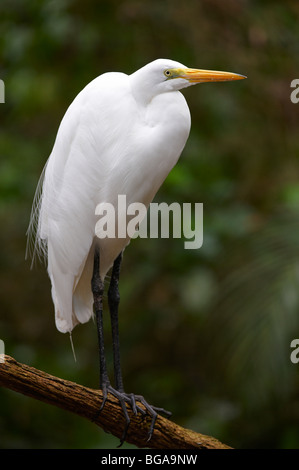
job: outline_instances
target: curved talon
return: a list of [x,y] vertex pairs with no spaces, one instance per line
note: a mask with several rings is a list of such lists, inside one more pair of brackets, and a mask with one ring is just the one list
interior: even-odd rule
[[[101,405],[99,413],[101,412],[104,407],[107,400],[108,392],[112,394],[116,398],[117,398],[122,408],[125,420],[125,426],[122,435],[120,439],[120,443],[118,447],[121,447],[124,442],[126,438],[130,423],[130,419],[126,405],[128,404],[131,408],[135,416],[137,416],[139,411],[143,418],[148,414],[151,418],[150,428],[148,433],[148,437],[146,442],[149,442],[153,434],[154,429],[155,425],[158,415],[158,413],[162,413],[168,417],[172,416],[170,412],[161,408],[152,406],[140,395],[136,395],[132,393],[128,394],[124,392],[121,392],[115,389],[110,385],[103,387],[103,401]],[[146,410],[138,406],[137,402],[140,402]]]
[[107,389],[110,393],[118,399],[120,404],[121,405],[125,420],[125,426],[123,432],[123,433],[120,439],[120,443],[118,447],[121,447],[125,440],[127,435],[128,430],[130,423],[130,418],[127,410],[126,403],[127,402],[129,401],[128,396],[124,393],[118,391],[111,386],[109,385]]
[[[149,442],[152,436],[154,429],[154,428],[156,421],[158,415],[156,411],[156,408],[148,404],[148,403],[144,398],[144,397],[139,395],[135,397],[135,398],[143,404],[146,409],[148,413],[152,418],[150,428],[148,433],[148,437],[146,442]],[[161,408],[159,409],[164,411],[163,408]]]
[[164,409],[165,408],[154,407],[153,408],[158,414],[161,413],[165,415],[167,417],[171,417],[172,415],[172,413],[171,412]]
[[132,410],[135,415],[137,415],[139,409],[140,410],[139,406],[137,409],[137,407],[135,397],[133,393],[127,395],[130,401],[130,403]]
[[103,399],[102,403],[100,407],[99,414],[103,409],[107,400],[108,390],[107,392],[107,387],[103,387],[102,391],[103,393]]
[[140,395],[136,395],[135,398],[136,400],[141,402],[145,407],[145,408],[149,410],[150,409],[157,413],[158,414],[162,413],[163,414],[167,417],[169,417],[173,414],[172,413],[164,409],[164,408],[152,406],[148,404],[148,403],[144,398],[144,397]]
[[152,418],[150,429],[148,433],[148,437],[146,442],[149,442],[151,439],[154,429],[154,428],[156,421],[158,415],[155,412],[155,414]]

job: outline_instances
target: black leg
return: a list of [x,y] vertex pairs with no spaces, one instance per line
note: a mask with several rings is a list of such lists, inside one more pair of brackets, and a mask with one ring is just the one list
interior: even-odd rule
[[107,389],[110,385],[110,382],[108,376],[105,355],[104,344],[103,321],[103,299],[104,285],[99,273],[100,261],[100,257],[98,249],[96,247],[94,257],[94,263],[93,274],[91,283],[92,291],[94,299],[94,305],[96,317],[97,330],[98,334],[99,350],[100,372],[100,388],[104,391],[104,395],[108,394],[107,393]]
[[108,291],[108,301],[110,313],[111,321],[112,334],[113,346],[114,368],[115,388],[119,391],[123,393],[124,391],[122,375],[121,371],[120,358],[119,330],[118,323],[118,309],[120,298],[119,290],[118,286],[119,282],[120,269],[122,258],[122,252],[116,259],[113,265],[110,284]]
[[127,432],[129,426],[130,420],[126,406],[126,402],[129,402],[128,398],[123,392],[116,390],[111,386],[107,371],[104,346],[103,317],[103,299],[104,285],[99,273],[100,263],[100,256],[99,251],[96,247],[94,257],[94,262],[93,273],[91,282],[91,286],[94,299],[94,306],[96,317],[97,329],[98,333],[99,349],[100,371],[100,387],[103,391],[103,401],[99,411],[100,413],[106,403],[108,391],[119,399],[125,418],[125,426],[121,440],[121,444],[124,442]]
[[[125,419],[125,425],[121,440],[121,445],[126,437],[130,422],[130,420],[127,408],[127,403],[131,408],[135,415],[139,412],[144,418],[147,413],[151,416],[151,422],[147,440],[151,438],[154,428],[158,412],[165,413],[167,417],[172,414],[163,409],[149,405],[143,396],[124,393],[120,362],[119,332],[118,329],[118,308],[120,299],[118,286],[119,282],[120,268],[122,257],[122,253],[117,257],[113,265],[110,285],[108,292],[108,299],[111,321],[113,345],[115,384],[115,388],[111,387],[107,371],[104,347],[103,320],[103,298],[104,284],[99,274],[100,262],[100,256],[99,251],[96,247],[94,257],[94,266],[91,284],[94,301],[94,305],[96,317],[99,343],[100,371],[100,386],[103,391],[103,402],[99,411],[103,409],[106,401],[108,392],[114,395],[119,401],[123,411]],[[137,402],[142,403],[145,410],[138,405]]]

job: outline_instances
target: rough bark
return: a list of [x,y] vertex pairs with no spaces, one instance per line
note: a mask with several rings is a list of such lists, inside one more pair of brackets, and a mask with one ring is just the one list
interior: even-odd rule
[[[123,412],[116,398],[109,394],[107,401],[100,414],[99,411],[103,397],[102,392],[53,376],[27,365],[18,362],[12,357],[5,355],[4,362],[0,362],[0,386],[7,388],[74,413],[89,420],[120,439],[124,428]],[[151,440],[147,442],[148,433],[150,422],[150,417],[141,418],[140,414],[136,416],[128,409],[131,421],[125,441],[141,448],[164,449],[227,449],[231,448],[216,439],[184,428],[165,418],[158,416]]]

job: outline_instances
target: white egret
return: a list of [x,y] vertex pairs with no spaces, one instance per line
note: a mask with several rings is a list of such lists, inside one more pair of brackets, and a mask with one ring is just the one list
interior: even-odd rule
[[[103,408],[109,391],[119,399],[126,419],[126,425],[122,439],[124,439],[130,422],[125,403],[130,405],[135,413],[146,413],[136,402],[141,402],[152,418],[149,433],[149,439],[153,431],[157,412],[165,410],[151,406],[139,395],[125,394],[120,365],[118,325],[118,310],[119,298],[118,281],[123,250],[129,242],[129,238],[111,238],[99,239],[95,234],[96,217],[95,209],[100,202],[107,202],[116,206],[118,195],[126,195],[127,204],[141,201],[147,208],[170,171],[176,163],[187,141],[191,122],[189,109],[180,89],[202,82],[238,80],[246,77],[233,73],[193,69],[171,60],[157,59],[130,75],[122,73],[106,73],[96,78],[81,91],[69,107],[60,125],[52,152],[49,157],[36,192],[29,229],[29,233],[36,232],[35,251],[46,254],[48,271],[51,282],[56,324],[60,332],[71,332],[75,325],[86,322],[92,317],[94,304],[98,335],[100,363],[100,386],[104,392]],[[112,266],[112,272],[108,295],[108,300],[112,326],[115,386],[112,386],[108,377],[104,351],[103,322],[103,293],[105,276]]]

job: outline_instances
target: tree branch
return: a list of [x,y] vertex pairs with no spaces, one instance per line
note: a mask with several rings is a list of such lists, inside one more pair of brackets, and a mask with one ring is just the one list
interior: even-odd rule
[[[107,401],[100,414],[99,410],[102,402],[103,396],[101,391],[88,388],[77,384],[51,375],[24,364],[19,363],[12,357],[5,355],[4,362],[0,362],[0,386],[7,388],[36,399],[72,412],[91,421],[120,439],[125,424],[121,407],[115,398],[109,394]],[[139,447],[158,449],[228,449],[229,447],[214,438],[185,429],[158,415],[152,439],[147,443],[147,435],[150,423],[150,416],[142,419],[140,415],[135,416],[132,411],[128,410],[131,421],[127,435],[126,441]]]

